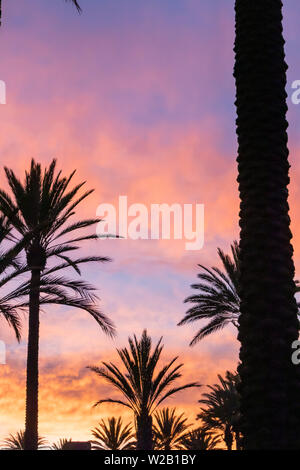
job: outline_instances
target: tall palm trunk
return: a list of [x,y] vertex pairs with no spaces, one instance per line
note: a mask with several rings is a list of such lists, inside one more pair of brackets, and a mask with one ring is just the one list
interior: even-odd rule
[[29,305],[29,327],[28,340],[27,363],[26,401],[25,437],[25,450],[38,450],[38,367],[39,345],[39,298],[40,276],[40,269],[33,269],[31,273],[31,279]]
[[0,0],[0,27],[2,23],[2,0]]
[[282,2],[278,0],[235,0],[236,16],[235,67],[238,147],[238,179],[241,203],[240,208],[240,264],[241,273],[240,286],[241,310],[239,334],[241,345],[240,353],[241,401],[243,445],[247,449],[281,449],[296,446],[295,440],[299,434],[299,396],[300,384],[298,368],[291,363],[291,344],[298,336],[297,306],[295,299],[294,269],[292,253],[287,187],[289,183],[288,172],[289,168],[287,143],[286,98],[285,88],[287,67],[284,58],[284,42],[282,34]]
[[144,413],[136,417],[137,435],[137,450],[152,450],[153,448],[153,442],[152,421],[152,417],[147,414],[148,413]]

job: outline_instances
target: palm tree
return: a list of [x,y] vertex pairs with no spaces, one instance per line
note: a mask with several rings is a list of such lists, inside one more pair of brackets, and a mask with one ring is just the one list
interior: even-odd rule
[[62,438],[60,438],[57,442],[52,444],[51,449],[52,450],[65,450],[65,447],[67,443],[72,442],[72,439]]
[[89,368],[116,388],[123,394],[125,401],[118,399],[101,399],[94,406],[107,402],[112,403],[117,403],[131,409],[134,413],[137,436],[137,450],[152,450],[153,444],[152,421],[152,414],[161,403],[167,398],[182,390],[200,385],[195,382],[180,386],[173,385],[181,376],[181,372],[182,364],[176,365],[174,364],[178,358],[176,357],[163,367],[155,374],[156,370],[163,348],[161,344],[162,339],[161,337],[152,353],[152,342],[145,329],[139,341],[134,334],[134,339],[129,338],[129,348],[117,349],[118,354],[127,372],[122,373],[119,367],[111,362],[110,363],[102,362],[103,367],[89,367]]
[[[67,1],[71,1],[76,7],[79,12],[81,12],[81,9],[79,3],[78,4],[77,0],[65,0]],[[2,0],[0,0],[0,27],[2,23]]]
[[201,419],[204,427],[210,431],[221,430],[223,433],[223,438],[228,450],[232,449],[235,433],[237,448],[240,448],[240,397],[237,390],[237,386],[240,380],[238,374],[227,371],[224,379],[221,375],[218,375],[220,384],[216,384],[209,386],[210,392],[203,394],[203,398],[198,402],[207,406],[205,408],[201,408],[201,413],[197,415],[197,419]]
[[215,450],[218,444],[220,444],[220,440],[219,436],[215,436],[210,432],[206,429],[200,427],[191,431],[183,436],[181,440],[181,449],[188,450],[198,450],[196,451],[203,450]]
[[167,407],[154,413],[155,422],[153,426],[153,432],[155,445],[155,449],[160,450],[165,450],[180,449],[180,444],[183,434],[189,426],[187,423],[187,419],[183,413],[179,415],[176,414],[176,408],[169,408]]
[[282,21],[282,0],[266,0],[255,2],[248,0],[235,0],[236,21],[235,56],[235,66],[238,148],[238,178],[240,198],[240,298],[239,339],[241,343],[239,372],[241,379],[241,408],[243,419],[244,444],[246,449],[279,449],[296,448],[299,443],[300,421],[299,390],[300,386],[300,369],[291,362],[291,344],[298,339],[299,331],[295,293],[293,254],[291,238],[288,197],[289,171],[287,138],[286,69]]
[[226,254],[218,247],[218,254],[222,263],[224,271],[216,267],[208,268],[200,264],[198,266],[204,271],[196,275],[202,282],[190,286],[197,291],[197,294],[188,297],[185,301],[194,304],[186,313],[184,318],[180,321],[179,325],[183,325],[187,323],[191,323],[198,320],[209,319],[208,324],[201,328],[195,335],[190,344],[193,345],[208,335],[225,327],[226,325],[232,324],[238,328],[238,320],[240,312],[240,301],[238,293],[239,289],[239,248],[238,244],[235,240],[231,246],[232,257]]
[[[94,225],[100,219],[89,219],[73,222],[68,221],[75,213],[76,207],[93,191],[87,191],[79,196],[78,193],[84,183],[79,184],[69,190],[70,183],[75,172],[68,177],[63,177],[59,171],[55,176],[56,163],[55,159],[42,173],[41,165],[32,160],[30,171],[25,173],[25,183],[18,180],[13,171],[7,168],[5,170],[9,185],[13,194],[14,200],[4,191],[0,189],[0,211],[7,217],[14,229],[22,238],[28,234],[32,234],[25,248],[26,252],[26,269],[31,271],[30,284],[26,283],[22,286],[25,291],[29,291],[29,323],[27,365],[25,441],[27,450],[36,450],[38,438],[38,361],[39,339],[39,319],[40,305],[52,303],[70,306],[86,310],[97,322],[106,334],[112,335],[115,331],[112,322],[95,307],[94,303],[96,299],[90,286],[81,281],[70,281],[53,274],[60,270],[72,267],[77,274],[81,274],[79,266],[84,263],[108,261],[108,258],[96,256],[71,259],[69,253],[79,248],[78,243],[83,241],[96,239],[98,235],[85,233],[78,235],[77,230],[81,231]],[[66,289],[76,290],[82,295],[75,297],[68,297]],[[46,266],[54,258],[58,258],[61,262],[56,266]],[[22,302],[18,307],[25,307]],[[52,295],[41,295],[48,294],[51,289]],[[59,288],[62,284],[66,288]]]
[[[203,339],[210,334],[220,330],[230,324],[234,325],[238,330],[238,324],[240,313],[240,301],[239,292],[240,286],[239,282],[240,270],[240,250],[237,240],[231,246],[231,255],[225,253],[219,247],[217,251],[223,267],[223,270],[216,267],[208,268],[200,264],[198,265],[203,271],[196,276],[202,281],[190,286],[199,293],[188,297],[185,301],[194,305],[186,313],[184,318],[179,322],[179,326],[201,320],[209,319],[208,324],[201,328],[196,334],[190,343],[191,347],[199,341]],[[296,285],[296,292],[300,292],[299,281],[295,281]],[[300,303],[297,303],[298,309],[300,308]]]
[[132,432],[132,426],[129,424],[123,426],[122,420],[119,416],[118,420],[114,417],[108,418],[107,422],[102,419],[98,427],[92,430],[92,435],[97,439],[92,441],[91,440],[92,449],[97,450],[131,450],[135,448],[135,445],[133,441],[134,435]]
[[[3,450],[25,450],[25,433],[23,430],[19,431],[15,434],[16,435],[11,434],[3,441],[4,447],[3,445]],[[38,437],[38,448],[41,449],[45,449],[47,443],[46,439],[42,437]]]

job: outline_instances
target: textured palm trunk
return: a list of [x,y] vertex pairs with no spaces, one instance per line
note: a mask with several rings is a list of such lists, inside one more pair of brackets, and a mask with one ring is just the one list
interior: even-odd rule
[[34,269],[31,273],[31,279],[29,305],[29,327],[28,340],[27,363],[26,401],[25,439],[25,450],[38,450],[38,366],[39,344],[39,298],[40,276],[40,269]]
[[243,445],[244,449],[280,449],[296,447],[296,440],[300,434],[299,423],[299,392],[300,388],[299,369],[291,363],[291,344],[298,336],[297,306],[295,299],[294,269],[292,253],[287,187],[289,183],[289,169],[287,144],[286,97],[285,89],[287,68],[284,58],[284,42],[282,34],[282,2],[278,0],[235,0],[236,20],[235,65],[238,148],[238,177],[240,196],[240,246],[241,276],[240,283],[241,313],[239,321],[239,339],[241,343],[239,372],[241,377],[241,402]]
[[152,450],[153,448],[153,442],[152,421],[152,417],[145,413],[146,414],[142,414],[136,418],[137,428],[137,450]]

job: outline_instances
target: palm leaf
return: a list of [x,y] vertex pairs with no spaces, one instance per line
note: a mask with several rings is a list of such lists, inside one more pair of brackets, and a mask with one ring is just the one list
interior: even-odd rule
[[223,271],[217,267],[208,268],[200,264],[201,271],[197,276],[201,281],[191,286],[197,293],[186,298],[184,303],[190,303],[194,305],[188,310],[185,315],[178,325],[182,325],[201,320],[209,319],[208,324],[200,328],[189,345],[193,345],[210,334],[219,330],[225,327],[230,323],[237,327],[240,313],[239,284],[239,275],[240,271],[239,258],[239,248],[238,244],[235,240],[231,247],[231,256],[226,254],[220,249],[218,249],[218,254],[223,267]]

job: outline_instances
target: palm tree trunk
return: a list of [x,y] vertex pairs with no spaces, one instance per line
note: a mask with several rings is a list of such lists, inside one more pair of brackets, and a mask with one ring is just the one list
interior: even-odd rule
[[145,413],[140,415],[136,417],[137,429],[137,450],[152,450],[153,448],[153,444],[152,421],[152,417]]
[[224,439],[227,449],[227,450],[231,451],[232,450],[233,440],[233,436],[231,431],[231,427],[230,425],[226,425],[224,435]]
[[236,450],[242,450],[242,438],[239,431],[236,431],[235,434],[236,446]]
[[31,280],[29,302],[29,325],[28,340],[27,363],[26,403],[25,437],[25,450],[38,450],[38,366],[39,344],[39,298],[40,276],[40,269],[34,269],[31,273]]
[[236,17],[235,64],[238,148],[238,177],[240,197],[240,252],[241,274],[240,283],[241,313],[239,321],[240,358],[242,430],[245,449],[282,449],[296,446],[295,439],[300,435],[299,420],[299,393],[300,387],[299,368],[291,363],[291,345],[298,337],[297,307],[295,299],[294,268],[293,264],[287,187],[289,183],[289,169],[287,144],[286,97],[286,69],[282,31],[282,2],[278,0],[235,0]]
[[0,27],[2,24],[2,0],[0,0]]

